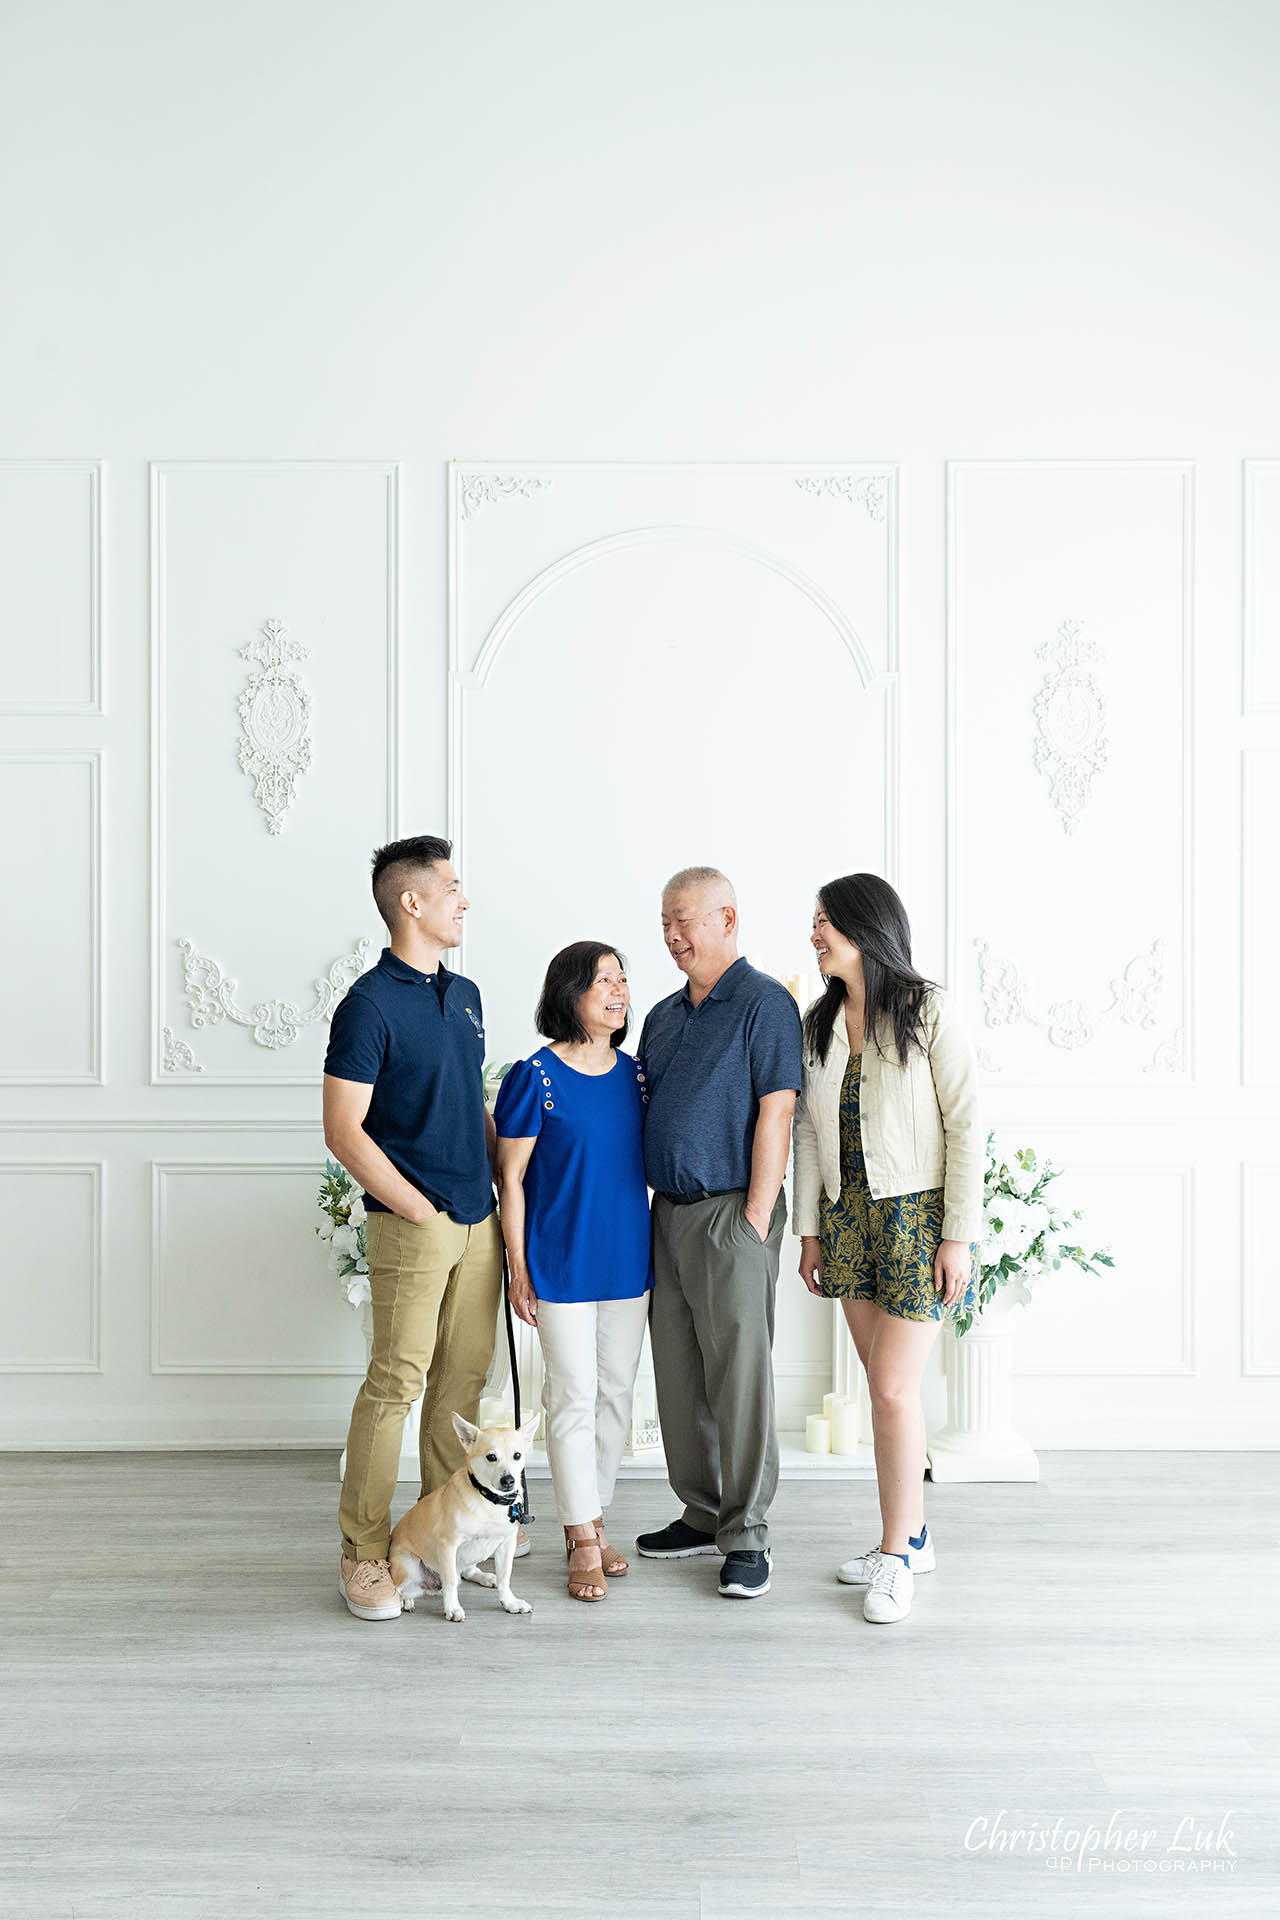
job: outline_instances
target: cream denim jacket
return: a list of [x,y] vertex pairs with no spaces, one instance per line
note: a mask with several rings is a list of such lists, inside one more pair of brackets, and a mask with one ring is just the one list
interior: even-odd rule
[[[943,1238],[973,1243],[981,1239],[983,1181],[986,1153],[972,1045],[948,994],[935,988],[927,994],[921,1015],[927,1053],[912,1049],[907,1067],[900,1065],[890,1026],[881,1024],[881,1054],[868,1038],[862,1051],[860,1089],[861,1131],[867,1178],[873,1199],[939,1188],[944,1190]],[[819,1190],[835,1201],[841,1188],[839,1128],[840,1093],[850,1054],[843,1012],[837,1015],[825,1065],[805,1056],[802,1089],[794,1124],[794,1233],[803,1236],[819,1235]]]

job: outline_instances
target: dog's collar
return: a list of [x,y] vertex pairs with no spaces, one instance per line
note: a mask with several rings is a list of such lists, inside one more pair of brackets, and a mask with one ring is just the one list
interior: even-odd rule
[[520,1498],[518,1491],[514,1498],[495,1493],[482,1485],[468,1469],[468,1478],[472,1486],[487,1500],[495,1505],[508,1507],[508,1518],[512,1521],[517,1521]]

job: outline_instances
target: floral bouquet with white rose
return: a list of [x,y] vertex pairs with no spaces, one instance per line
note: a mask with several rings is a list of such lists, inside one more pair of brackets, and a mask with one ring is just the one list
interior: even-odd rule
[[[1015,1288],[1014,1298],[1030,1303],[1029,1283],[1069,1263],[1090,1274],[1115,1265],[1108,1248],[1089,1253],[1078,1243],[1080,1211],[1067,1212],[1047,1190],[1063,1171],[1038,1158],[1034,1150],[1022,1147],[1006,1162],[995,1153],[993,1133],[988,1135],[983,1217],[984,1237],[979,1247],[979,1313],[1003,1285]],[[968,1332],[977,1315],[966,1311],[954,1321],[957,1338]]]
[[323,1217],[313,1231],[328,1245],[332,1267],[347,1300],[353,1306],[360,1306],[370,1301],[365,1231],[366,1213],[361,1191],[344,1168],[334,1160],[327,1159],[324,1179],[317,1194],[317,1202]]

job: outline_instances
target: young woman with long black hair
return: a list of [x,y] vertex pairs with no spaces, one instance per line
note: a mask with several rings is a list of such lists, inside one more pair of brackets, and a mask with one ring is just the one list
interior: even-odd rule
[[869,1385],[882,1527],[879,1544],[838,1568],[842,1582],[866,1588],[863,1617],[878,1624],[901,1619],[910,1608],[915,1573],[933,1569],[936,1555],[923,1516],[925,1432],[919,1382],[943,1318],[975,1298],[975,1244],[980,1237],[985,1139],[979,1117],[976,1070],[971,1044],[949,996],[917,972],[912,963],[909,921],[898,893],[878,875],[861,873],[830,880],[818,892],[811,937],[826,991],[804,1014],[804,1084],[794,1128],[796,1230],[802,1238],[800,1273],[811,1293],[839,1299]]

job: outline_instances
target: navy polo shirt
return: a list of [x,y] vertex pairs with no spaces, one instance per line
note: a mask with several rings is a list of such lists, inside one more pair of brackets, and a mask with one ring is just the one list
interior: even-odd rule
[[648,1075],[650,1095],[644,1137],[646,1177],[655,1191],[684,1194],[704,1189],[710,1192],[748,1188],[759,1099],[771,1093],[801,1088],[801,1028],[796,1002],[781,984],[740,958],[732,964],[695,1009],[687,987],[656,1004],[645,1020],[638,1050]]
[[[485,1134],[483,1082],[484,1035],[481,999],[474,983],[441,967],[430,976],[404,963],[386,947],[376,966],[354,981],[333,1015],[324,1073],[374,1088],[363,1128],[403,1176],[437,1208],[461,1224],[477,1224],[494,1210],[492,1179]],[[369,1211],[390,1211],[368,1193],[364,1200]]]

